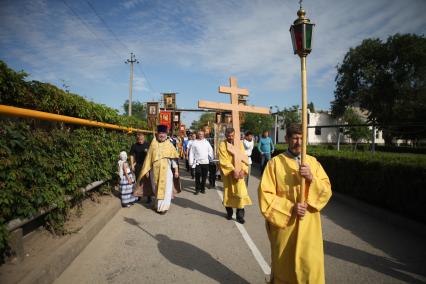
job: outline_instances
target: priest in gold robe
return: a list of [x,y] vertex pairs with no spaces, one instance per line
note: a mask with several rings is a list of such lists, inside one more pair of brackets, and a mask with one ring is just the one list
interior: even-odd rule
[[167,126],[163,125],[159,125],[157,128],[157,133],[156,138],[152,141],[150,146],[139,176],[137,182],[138,186],[143,178],[149,174],[149,179],[155,198],[154,209],[159,213],[164,214],[169,210],[174,193],[178,193],[180,191],[180,187],[178,167],[178,154],[175,147],[173,145],[167,138]]
[[[233,208],[236,208],[236,218],[238,222],[243,224],[245,223],[244,214],[245,216],[244,206],[253,204],[248,194],[247,188],[244,181],[244,177],[248,174],[248,168],[246,164],[242,163],[241,171],[237,172],[234,166],[234,158],[227,148],[227,143],[234,144],[234,138],[235,130],[232,128],[227,128],[225,132],[226,140],[222,141],[219,146],[218,153],[219,163],[224,187],[223,202],[227,212],[227,219],[231,221],[233,213]],[[242,155],[245,155],[244,147],[242,143],[240,143],[240,150]]]
[[[307,155],[305,164],[300,165],[300,158],[302,143],[302,128],[298,123],[287,128],[286,139],[288,146],[288,150],[269,161],[264,172],[258,189],[260,209],[266,220],[266,227],[271,246],[271,283],[286,283],[290,284],[303,283],[313,283],[318,284],[325,283],[324,268],[324,258],[322,232],[320,216],[320,210],[326,205],[332,194],[330,182],[328,177],[321,165],[314,157]],[[298,197],[302,175],[305,179],[306,184],[305,203],[298,203]]]

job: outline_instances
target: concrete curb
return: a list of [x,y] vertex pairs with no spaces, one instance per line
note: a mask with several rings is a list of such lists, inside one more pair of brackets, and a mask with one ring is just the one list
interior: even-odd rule
[[359,210],[371,216],[384,222],[392,225],[401,229],[405,229],[414,233],[419,234],[426,237],[426,224],[421,223],[407,218],[384,209],[374,206],[362,201],[342,194],[335,191],[333,191],[332,199],[335,199],[340,202],[351,207],[355,207]]
[[90,242],[98,233],[110,220],[119,210],[121,207],[120,200],[116,199],[103,209],[78,232],[74,235],[69,240],[56,250],[46,259],[42,261],[39,266],[23,278],[19,283],[25,284],[30,283],[53,283]]

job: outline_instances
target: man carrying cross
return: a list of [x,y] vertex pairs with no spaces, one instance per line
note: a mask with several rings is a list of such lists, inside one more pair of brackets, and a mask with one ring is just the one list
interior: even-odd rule
[[230,87],[224,86],[219,86],[219,93],[231,94],[231,104],[222,103],[199,101],[198,107],[219,110],[226,110],[232,112],[232,122],[233,128],[228,128],[225,133],[226,139],[220,143],[218,153],[219,159],[219,163],[223,178],[224,190],[224,198],[223,203],[227,211],[227,218],[232,220],[233,208],[237,208],[237,221],[241,223],[245,223],[244,216],[244,206],[251,204],[251,200],[248,194],[246,185],[243,178],[248,174],[248,158],[244,151],[244,147],[240,140],[240,134],[239,113],[244,112],[270,114],[269,109],[252,106],[248,106],[239,104],[239,96],[248,96],[248,90],[244,89],[238,88],[236,78],[230,77]]
[[[227,128],[225,132],[226,139],[220,143],[218,154],[220,167],[222,174],[223,188],[224,186],[223,203],[227,212],[227,219],[231,221],[233,213],[233,208],[236,208],[236,218],[239,223],[243,224],[245,223],[244,216],[245,215],[244,206],[253,204],[248,194],[247,188],[244,181],[244,177],[248,174],[248,168],[246,164],[242,163],[241,165],[241,169],[237,169],[234,165],[235,161],[234,153],[230,152],[227,146],[227,143],[234,145],[234,141],[238,139],[235,135],[235,130],[232,128]],[[241,153],[244,151],[242,144],[240,144]]]

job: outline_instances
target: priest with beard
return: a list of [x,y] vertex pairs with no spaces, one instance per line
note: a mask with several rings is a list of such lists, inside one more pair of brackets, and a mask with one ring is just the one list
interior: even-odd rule
[[138,186],[143,177],[149,175],[149,180],[151,184],[153,193],[155,197],[154,208],[159,214],[164,214],[169,210],[174,193],[180,193],[180,185],[178,167],[178,154],[176,149],[167,137],[167,126],[163,125],[158,125],[156,138],[152,141],[137,182]]

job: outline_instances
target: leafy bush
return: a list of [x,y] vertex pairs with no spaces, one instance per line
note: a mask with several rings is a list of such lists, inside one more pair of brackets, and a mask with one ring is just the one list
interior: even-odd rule
[[[0,118],[0,260],[6,249],[8,233],[5,224],[12,219],[29,217],[41,210],[56,205],[57,209],[46,215],[47,227],[55,233],[63,233],[63,226],[71,204],[66,196],[71,196],[73,200],[81,200],[84,196],[79,189],[94,181],[111,179],[115,171],[119,152],[123,150],[128,151],[134,139],[127,133],[99,128],[83,127],[52,122],[35,121],[31,119]],[[25,72],[16,72],[8,68],[4,62],[0,61],[0,104],[28,108],[48,112],[138,128],[145,128],[147,122],[119,115],[117,111],[102,105],[87,101],[78,95],[67,93],[53,85],[35,81],[25,82]]]
[[68,93],[51,84],[37,81],[25,81],[27,74],[24,72],[16,72],[8,67],[4,62],[0,60],[0,104],[25,108],[80,118],[138,128],[147,129],[146,121],[131,117],[119,115],[118,110],[113,109],[104,105],[91,102],[76,94]]
[[[382,207],[420,221],[426,223],[426,214],[423,209],[423,205],[426,201],[426,155],[404,153],[390,153],[380,152],[372,153],[368,151],[360,151],[342,150],[338,152],[323,146],[308,146],[308,154],[315,156],[322,165],[329,176],[331,181],[333,190],[355,197],[377,206]],[[274,156],[284,152],[285,145],[279,145],[274,153]],[[255,148],[252,155],[253,161],[260,162],[259,154]]]

